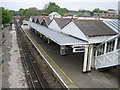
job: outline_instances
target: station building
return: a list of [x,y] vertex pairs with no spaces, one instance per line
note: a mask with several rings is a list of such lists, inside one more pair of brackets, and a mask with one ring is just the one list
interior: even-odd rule
[[[117,21],[111,22],[113,21],[95,20],[84,20],[69,18],[65,18],[59,17],[51,19],[49,17],[45,16],[31,16],[29,21],[23,21],[23,23],[25,23],[29,25],[30,29],[40,36],[40,37],[48,40],[48,43],[52,42],[52,41],[60,45],[60,54],[63,55],[67,55],[67,50],[70,48],[72,48],[72,52],[75,53],[84,53],[83,68],[83,72],[91,71],[91,67],[92,68],[98,69],[108,67],[115,66],[120,64],[118,61],[119,56],[118,51],[119,53],[120,49],[116,47],[120,47],[120,43],[119,36],[120,38],[119,30],[116,25],[117,25],[118,22]],[[111,55],[115,54],[114,57],[118,57],[116,59],[109,55],[107,54],[111,53]],[[110,50],[111,51],[107,51],[109,48]],[[112,48],[114,48],[115,49],[110,49]],[[114,36],[114,40],[113,38]]]

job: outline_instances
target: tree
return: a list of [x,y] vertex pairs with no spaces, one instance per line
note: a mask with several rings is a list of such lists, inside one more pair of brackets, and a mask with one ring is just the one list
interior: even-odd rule
[[91,12],[96,13],[107,13],[107,11],[103,10],[101,10],[98,8],[95,9]]
[[27,17],[26,16],[22,16],[19,21],[19,22],[21,25],[23,20],[27,20]]
[[76,15],[76,17],[80,17],[84,15],[78,14],[80,15]]
[[2,23],[2,8],[0,6],[0,27]]
[[2,8],[2,22],[3,24],[8,23],[11,21],[12,17],[14,12],[13,11]]
[[63,14],[60,7],[53,2],[49,2],[51,3],[46,4],[43,10],[45,11],[43,12],[47,12],[45,13],[50,14],[52,12],[57,12],[62,15],[63,15]]
[[66,8],[61,8],[59,9],[63,12],[61,13],[67,13],[69,10]]
[[26,9],[24,13],[25,16],[36,16],[41,15],[41,13],[38,9],[33,7],[33,8]]
[[32,8],[26,9],[21,8],[20,10],[15,12],[14,15],[17,16],[35,16],[42,15],[42,11],[37,9],[38,8],[33,7]]
[[14,14],[16,16],[24,16],[25,11],[26,9],[21,8],[21,10],[20,8],[18,12],[17,10]]

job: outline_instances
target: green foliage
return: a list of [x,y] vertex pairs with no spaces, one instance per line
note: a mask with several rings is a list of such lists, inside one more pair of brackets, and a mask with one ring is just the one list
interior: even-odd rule
[[[65,16],[63,15],[67,13],[80,14],[76,16],[79,16],[77,17],[82,16],[80,13],[106,13],[108,12],[104,10],[100,10],[99,8],[94,9],[92,12],[89,10],[79,10],[77,11],[73,10],[69,10],[66,8],[62,8],[55,3],[53,2],[51,2],[45,5],[43,10],[38,10],[38,9],[34,7],[28,9],[24,9],[22,8],[18,10],[20,11],[15,11],[7,10],[3,8],[0,8],[0,10],[2,13],[2,15],[0,15],[0,21],[2,21],[2,23],[6,23],[10,22],[11,19],[13,15],[16,16],[34,16],[47,15],[53,12],[57,12],[63,16]],[[22,17],[20,22],[23,21],[21,20],[26,18],[24,17]]]
[[35,16],[42,15],[42,12],[36,8],[32,7],[34,8],[24,9],[21,8],[18,12],[17,10],[14,15],[17,16]]
[[22,16],[19,20],[19,22],[21,25],[23,20],[27,20],[27,17],[26,16]]
[[53,12],[57,12],[63,16],[65,12],[66,13],[68,10],[65,8],[59,8],[61,7],[55,4],[57,3],[51,2],[47,4],[46,4],[43,10],[47,15]]
[[67,13],[69,10],[66,8],[60,8],[60,11],[63,13]]
[[44,8],[44,11],[48,14],[50,14],[52,12],[60,12],[61,14],[60,7],[53,2],[49,2],[51,3],[46,4]]
[[76,15],[76,17],[80,17],[84,15],[78,14],[80,15]]
[[84,12],[88,13],[92,12],[89,10],[78,10],[78,13],[84,13]]
[[103,10],[101,10],[98,8],[95,9],[91,12],[96,13],[107,13],[107,11]]
[[0,8],[0,27],[2,23],[2,8]]
[[69,10],[66,8],[59,8],[61,7],[55,4],[57,3],[51,2],[47,4],[46,4],[43,10],[44,10],[44,13],[45,11],[47,15],[53,12],[57,12],[63,16],[65,13],[76,13],[78,12],[73,10]]
[[24,15],[25,9],[23,9],[21,8],[20,10],[15,12],[14,15],[17,16],[23,16]]
[[40,15],[40,13],[38,9],[36,8],[28,8],[30,9],[26,9],[24,15],[27,16],[35,16]]
[[2,9],[2,22],[3,24],[8,23],[11,21],[14,11],[4,9],[3,7]]

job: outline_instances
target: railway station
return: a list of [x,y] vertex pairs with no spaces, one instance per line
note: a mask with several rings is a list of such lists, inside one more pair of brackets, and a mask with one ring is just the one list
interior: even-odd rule
[[[49,17],[43,16],[38,16],[40,17],[32,16],[34,17],[30,17],[30,21],[23,21],[23,25],[25,28],[26,24],[29,26],[28,31],[29,32],[30,30],[33,34],[34,32],[37,37],[38,35],[38,42],[39,40],[39,39],[46,40],[48,44],[45,45],[47,45],[52,43],[53,42],[57,44],[57,46],[55,47],[59,48],[59,54],[63,57],[59,57],[62,59],[65,56],[72,59],[71,55],[72,56],[76,56],[79,58],[73,58],[77,60],[76,62],[77,68],[81,68],[79,72],[87,72],[91,71],[92,68],[97,70],[98,69],[106,68],[109,67],[118,66],[120,63],[118,62],[119,54],[119,42],[120,44],[119,38],[120,36],[115,28],[113,31],[113,29],[115,26],[111,28],[108,24],[107,24],[101,20],[80,20],[60,18],[55,18],[51,20],[50,21]],[[54,59],[57,64],[62,67],[64,67],[64,66],[68,60],[65,62],[61,60],[62,61],[58,61]],[[69,76],[70,71],[67,69],[62,68],[68,75]],[[72,80],[76,79],[73,77],[71,75],[70,79],[72,77]],[[76,60],[70,60],[70,62],[74,62]],[[72,69],[75,70],[76,66]],[[112,44],[111,42],[114,40],[114,42]],[[111,49],[112,46],[115,49]],[[69,55],[70,52],[72,52],[73,53]],[[58,63],[62,63],[64,65],[62,65]],[[109,47],[111,50],[108,51]],[[75,77],[78,78],[79,75]],[[44,50],[46,50],[45,47]],[[98,30],[97,32],[95,31]],[[101,28],[102,26],[102,30]],[[82,58],[82,62],[81,60]]]
[[100,1],[96,2],[80,1],[79,2],[74,0],[69,2],[65,1],[64,2],[53,0],[46,1],[42,1],[34,0],[33,2],[29,2],[29,4],[27,0],[24,1],[24,4],[22,0],[19,2],[3,2],[0,8],[2,16],[1,20],[0,31],[1,36],[0,53],[1,60],[0,61],[0,89],[12,88],[31,89],[35,89],[33,90],[40,89],[60,89],[64,90],[79,89],[83,89],[88,90],[86,89],[96,90],[101,89],[105,90],[110,89],[118,90],[120,87],[120,82],[119,78],[120,70],[120,1],[110,2],[102,2]]

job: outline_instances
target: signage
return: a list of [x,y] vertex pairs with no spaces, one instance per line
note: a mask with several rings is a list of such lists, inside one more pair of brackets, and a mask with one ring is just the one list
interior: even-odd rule
[[73,47],[73,53],[84,52],[84,47]]

